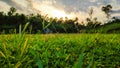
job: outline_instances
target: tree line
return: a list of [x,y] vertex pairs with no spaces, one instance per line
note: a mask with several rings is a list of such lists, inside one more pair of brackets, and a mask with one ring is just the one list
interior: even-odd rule
[[[87,25],[82,24],[85,22],[78,22],[78,18],[77,17],[74,19],[68,19],[66,16],[64,21],[63,18],[57,19],[59,18],[52,18],[52,17],[50,18],[46,16],[48,15],[44,16],[40,14],[35,14],[37,15],[32,14],[28,15],[22,14],[16,12],[17,10],[13,7],[11,7],[9,11],[6,13],[5,13],[1,11],[0,14],[0,33],[7,33],[5,34],[14,33],[19,33],[19,28],[21,24],[22,28],[24,27],[27,22],[29,22],[29,25],[26,30],[26,33],[36,34],[37,33],[80,33],[85,32],[83,33],[88,33],[92,30],[93,33],[95,33],[98,28],[108,24],[111,23],[118,23],[120,20],[120,19],[119,19],[115,17],[114,16],[112,21],[108,21],[108,23],[103,25],[101,25],[101,23],[96,19],[98,18],[94,18],[92,17],[93,13],[93,8],[91,8],[88,14],[89,14],[89,18],[86,18],[87,24]],[[108,6],[103,6],[101,10],[104,12],[105,12],[107,18],[109,19],[110,16],[109,12],[111,11],[112,7],[111,5],[106,5]]]

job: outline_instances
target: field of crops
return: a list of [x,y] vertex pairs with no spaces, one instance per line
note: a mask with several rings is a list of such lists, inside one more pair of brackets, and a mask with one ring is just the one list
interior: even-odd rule
[[120,35],[118,34],[43,34],[27,35],[23,34],[23,35],[14,34],[10,34],[8,35],[0,35],[0,67],[3,68],[119,68],[120,64]]

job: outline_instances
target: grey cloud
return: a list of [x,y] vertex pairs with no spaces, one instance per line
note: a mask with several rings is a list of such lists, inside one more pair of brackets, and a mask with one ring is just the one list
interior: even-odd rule
[[[96,0],[91,2],[91,0],[56,0],[58,4],[60,2],[67,7],[64,9],[69,12],[72,11],[70,12],[77,11],[75,12],[79,11],[82,11],[87,12],[90,6],[94,6],[98,7],[102,5],[108,4],[113,0]],[[73,8],[78,8],[75,10],[73,10]]]
[[120,9],[118,10],[112,10],[112,13],[120,13]]
[[[65,10],[63,11],[66,11],[68,13],[75,12],[73,13],[82,12],[88,12],[89,8],[89,7],[94,6],[99,8],[100,7],[103,5],[112,4],[113,7],[114,5],[116,9],[116,7],[119,8],[120,4],[120,0],[37,0],[38,1],[42,3],[42,1],[52,1],[50,2],[54,1],[52,2],[56,1],[56,3],[52,3],[53,6],[51,7],[58,7],[56,6],[61,7]],[[29,7],[25,7],[17,2],[16,2],[12,0],[0,0],[1,1],[2,1],[8,4],[9,5],[14,7],[22,11],[33,12],[35,12],[33,11],[40,12],[38,10],[33,7],[33,5],[34,1],[37,1],[35,0],[24,0],[27,2],[25,4]],[[120,10],[113,10],[112,13],[120,13]]]
[[[27,13],[25,12],[30,13],[32,13],[33,12],[32,8],[33,8],[32,4],[32,0],[25,0],[27,1],[27,5],[29,6],[29,10],[28,7],[23,6],[23,5],[20,4],[12,0],[0,0],[3,2],[7,3],[9,6],[14,7],[18,10],[24,13],[24,12]],[[37,11],[37,10],[36,9],[36,11]]]
[[[81,11],[88,12],[89,7],[92,6],[98,7],[102,5],[106,5],[111,3],[112,1],[116,1],[117,4],[120,3],[120,0],[93,0],[91,3],[91,0],[38,0],[42,2],[43,1],[55,1],[57,2],[52,4],[55,6],[57,5],[62,7],[65,6],[64,10],[65,8],[65,11],[70,12],[74,12],[72,11],[76,12]],[[19,9],[19,10],[23,10],[26,8],[20,4],[17,3],[11,0],[0,0],[4,2],[5,2],[9,5]],[[29,9],[35,10],[33,6],[32,3],[34,0],[25,0],[27,3],[28,7],[27,8],[29,7]],[[59,3],[63,4],[61,5],[57,4]],[[74,9],[75,8],[77,9]]]
[[2,1],[13,7],[14,7],[20,10],[24,10],[24,7],[21,5],[11,0],[0,0]]

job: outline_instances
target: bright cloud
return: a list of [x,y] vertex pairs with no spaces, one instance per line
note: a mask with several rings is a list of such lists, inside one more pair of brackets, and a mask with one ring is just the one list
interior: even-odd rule
[[[27,13],[40,13],[45,15],[48,14],[48,16],[53,17],[59,17],[57,18],[64,17],[73,18],[78,17],[79,19],[79,21],[85,21],[86,18],[89,17],[88,14],[89,8],[92,7],[93,7],[94,11],[93,17],[97,17],[99,21],[105,21],[106,19],[105,20],[105,16],[104,12],[101,11],[101,6],[105,5],[110,4],[113,6],[114,14],[112,13],[111,17],[112,16],[119,16],[120,18],[120,12],[117,10],[120,10],[120,0],[1,0],[0,3],[0,11],[4,10],[3,11],[9,10],[10,6],[12,6],[16,8],[17,8],[18,12]],[[5,6],[7,7],[4,7]]]

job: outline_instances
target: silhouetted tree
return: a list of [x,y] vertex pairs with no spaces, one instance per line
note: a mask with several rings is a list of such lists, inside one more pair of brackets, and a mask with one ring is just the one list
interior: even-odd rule
[[2,25],[4,21],[4,12],[0,12],[0,25]]
[[[19,29],[19,25],[21,24],[23,28],[24,26],[28,21],[30,23],[27,29],[28,32],[31,33],[37,33],[39,32],[44,33],[44,30],[48,29],[54,33],[74,33],[83,32],[87,32],[91,31],[92,32],[96,32],[94,31],[98,29],[96,28],[100,28],[104,26],[104,25],[100,25],[102,24],[96,19],[98,18],[93,17],[93,8],[91,8],[88,14],[90,15],[88,16],[90,17],[86,18],[86,20],[88,24],[86,25],[85,26],[82,21],[82,26],[81,24],[80,24],[78,19],[77,17],[74,19],[70,19],[66,17],[64,18],[66,19],[60,18],[61,19],[55,18],[50,18],[46,15],[47,16],[43,16],[40,14],[35,15],[33,14],[28,15],[17,13],[16,12],[17,10],[13,7],[11,7],[9,11],[8,10],[7,14],[3,12],[0,12],[0,32],[4,31],[3,30],[8,33],[12,31],[10,30],[17,29],[17,32],[20,32],[18,31]],[[108,19],[110,15],[109,12],[111,12],[112,6],[110,5],[106,5],[108,6],[103,6],[102,10],[104,11],[107,16]],[[109,23],[105,24],[105,25],[109,25],[109,24],[116,23],[120,22],[120,19],[116,18],[112,18],[114,19],[108,24]],[[53,21],[52,22],[52,23],[49,22]],[[46,28],[44,27],[47,26]]]
[[93,8],[91,8],[89,12],[90,21],[91,19],[92,21],[93,9]]
[[111,5],[107,5],[102,7],[102,11],[105,13],[107,18],[109,19],[110,15],[110,14],[112,7]]
[[12,16],[17,10],[13,7],[11,7],[8,13],[9,16]]

